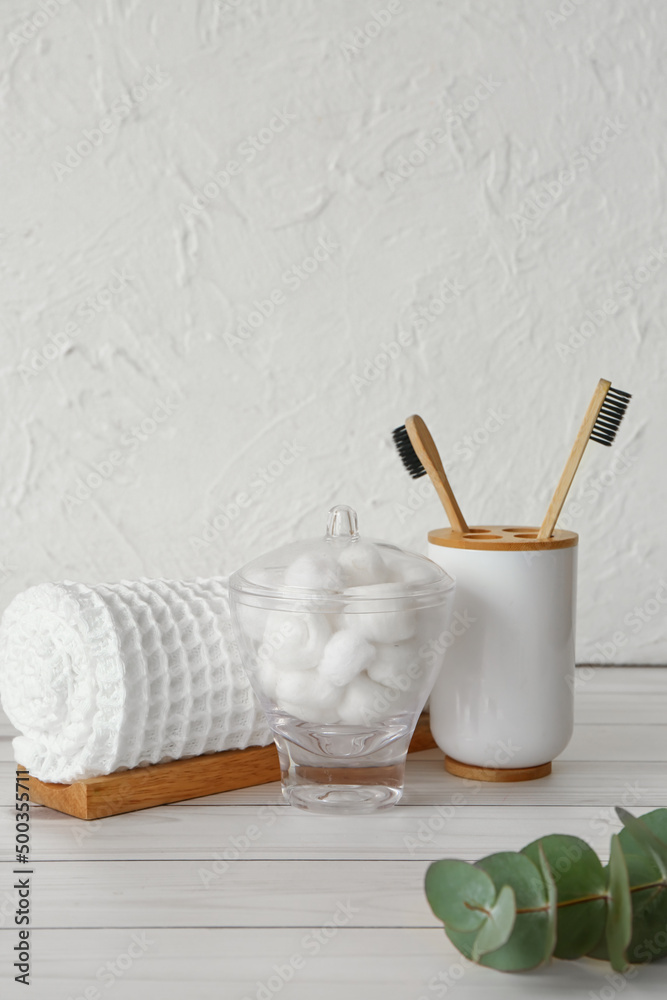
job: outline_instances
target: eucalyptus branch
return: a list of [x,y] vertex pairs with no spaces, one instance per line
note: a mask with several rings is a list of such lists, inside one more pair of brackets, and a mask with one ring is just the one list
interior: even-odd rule
[[645,963],[667,956],[667,809],[658,809],[638,819],[620,807],[616,809],[624,829],[612,837],[609,863],[604,867],[593,849],[582,839],[558,833],[536,840],[518,852],[501,852],[472,864],[451,858],[433,863],[427,871],[425,889],[432,910],[443,922],[447,936],[466,958],[502,971],[519,971],[533,968],[554,957],[574,960],[585,955],[610,961],[616,971],[625,971],[630,963]]

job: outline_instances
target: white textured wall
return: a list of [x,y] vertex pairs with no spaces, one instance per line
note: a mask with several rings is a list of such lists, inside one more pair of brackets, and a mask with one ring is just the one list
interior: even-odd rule
[[[43,579],[105,580],[142,575],[194,575],[227,571],[275,544],[323,531],[326,509],[336,501],[356,505],[366,532],[421,550],[427,529],[444,523],[435,496],[415,493],[392,449],[390,431],[414,410],[430,422],[469,521],[539,522],[595,382],[601,375],[636,395],[613,451],[590,445],[577,482],[578,503],[561,522],[581,532],[579,659],[650,663],[667,661],[664,505],[666,416],[667,194],[667,22],[661,0],[565,0],[560,16],[556,0],[392,0],[227,0],[68,0],[4,0],[0,6],[3,323],[1,449],[2,607],[18,590]],[[76,486],[92,474],[92,490]]]

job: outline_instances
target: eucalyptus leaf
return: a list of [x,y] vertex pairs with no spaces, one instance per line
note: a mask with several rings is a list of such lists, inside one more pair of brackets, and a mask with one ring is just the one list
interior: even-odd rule
[[663,878],[667,878],[667,844],[652,828],[643,818],[637,818],[621,807],[617,807],[616,811],[624,826],[628,830],[630,835],[644,853],[648,852],[655,862],[660,871]]
[[540,845],[538,851],[539,869],[543,878],[547,895],[548,909],[549,933],[550,936],[547,942],[547,948],[548,956],[553,956],[557,940],[557,901],[558,899],[556,885],[554,880],[542,846]]
[[516,916],[516,907],[514,891],[509,885],[505,885],[500,891],[495,902],[491,908],[485,922],[480,928],[472,948],[472,959],[478,962],[483,955],[495,951],[507,942],[513,930]]
[[480,964],[504,971],[518,971],[536,967],[550,958],[553,938],[553,915],[548,890],[541,872],[532,861],[523,854],[511,852],[503,852],[486,857],[475,864],[490,876],[498,892],[506,885],[510,885],[514,891],[516,903],[516,917],[510,938],[500,948],[481,957]]
[[447,859],[430,864],[426,874],[425,887],[427,899],[435,915],[449,928],[462,931],[476,931],[486,922],[488,913],[495,903],[497,892],[492,880],[485,872],[463,861]]
[[[623,849],[629,874],[633,908],[633,933],[627,956],[631,962],[640,963],[648,962],[667,956],[667,882],[651,851],[647,853],[633,835],[631,829],[627,826],[619,833],[619,840]],[[648,828],[662,841],[667,841],[667,809],[658,809],[642,816],[641,823]]]
[[554,952],[555,957],[566,959],[576,959],[589,953],[603,936],[605,931],[607,905],[606,894],[607,881],[604,869],[595,851],[582,839],[570,835],[554,834],[533,842],[521,850],[537,865],[541,846],[557,889],[558,908],[557,919],[557,940]]
[[627,865],[618,836],[614,834],[611,840],[610,862],[607,868],[608,876],[607,892],[609,896],[606,929],[606,939],[609,959],[615,971],[624,972],[628,966],[626,953],[632,937],[632,906]]

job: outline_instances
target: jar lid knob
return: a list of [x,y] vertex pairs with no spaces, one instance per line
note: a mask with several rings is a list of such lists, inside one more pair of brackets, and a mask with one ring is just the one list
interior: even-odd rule
[[331,508],[328,515],[327,530],[327,538],[337,537],[358,538],[359,536],[357,512],[352,508],[345,505],[338,505]]

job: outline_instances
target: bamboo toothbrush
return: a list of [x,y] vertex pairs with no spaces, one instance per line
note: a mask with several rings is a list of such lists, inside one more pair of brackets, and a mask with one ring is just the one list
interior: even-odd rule
[[407,418],[404,425],[395,429],[392,436],[403,463],[411,477],[416,479],[428,474],[435,487],[453,530],[463,533],[468,533],[468,527],[449,483],[436,446],[424,421],[417,414]]
[[542,540],[548,539],[552,534],[589,439],[607,446],[611,445],[631,398],[631,394],[612,388],[611,382],[600,378],[555,491],[543,522],[537,535],[537,539]]

